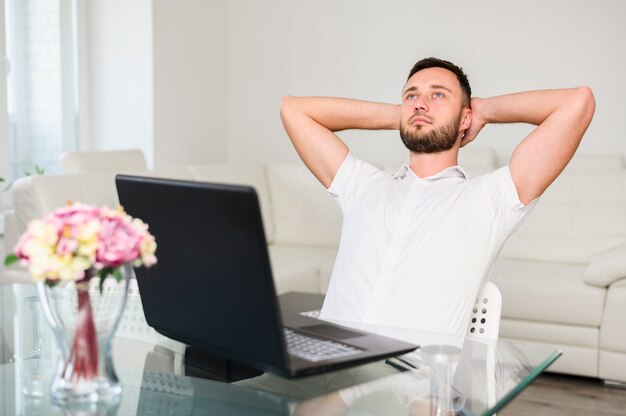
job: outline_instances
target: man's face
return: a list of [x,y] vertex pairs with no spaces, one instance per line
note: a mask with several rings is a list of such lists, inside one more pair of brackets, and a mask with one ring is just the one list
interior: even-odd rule
[[415,73],[407,82],[403,91],[401,107],[400,135],[405,146],[410,150],[417,153],[435,153],[447,150],[453,147],[460,135],[461,123],[465,123],[463,129],[467,128],[462,105],[462,92],[461,87],[455,75],[451,72],[442,68],[428,68]]

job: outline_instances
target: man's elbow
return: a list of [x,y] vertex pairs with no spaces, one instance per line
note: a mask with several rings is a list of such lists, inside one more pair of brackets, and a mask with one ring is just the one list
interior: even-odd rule
[[288,114],[293,111],[293,110],[296,106],[297,102],[297,97],[289,96],[284,96],[282,99],[280,110],[280,114],[282,119]]
[[576,99],[583,119],[588,124],[590,123],[595,111],[595,98],[591,89],[587,86],[583,86],[575,89]]

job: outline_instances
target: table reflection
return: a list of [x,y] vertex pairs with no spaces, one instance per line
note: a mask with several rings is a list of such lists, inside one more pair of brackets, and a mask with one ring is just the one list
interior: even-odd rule
[[500,409],[560,355],[556,351],[534,347],[520,348],[515,344],[501,340],[497,343],[487,344],[465,339],[448,341],[461,350],[450,367],[449,408],[435,407],[433,397],[433,371],[422,355],[429,342],[441,342],[435,335],[391,328],[368,328],[374,332],[389,335],[395,331],[398,336],[423,346],[417,351],[397,358],[297,380],[288,380],[271,374],[267,374],[233,383],[188,376],[185,360],[185,345],[162,336],[146,325],[139,296],[131,297],[114,343],[114,360],[123,388],[121,400],[114,403],[59,408],[51,405],[47,390],[56,360],[52,334],[38,311],[34,288],[30,286],[15,285],[0,288],[0,401],[0,414],[33,415],[122,415],[138,414],[165,415],[244,414],[282,415],[341,415],[348,414],[371,415],[492,414]]

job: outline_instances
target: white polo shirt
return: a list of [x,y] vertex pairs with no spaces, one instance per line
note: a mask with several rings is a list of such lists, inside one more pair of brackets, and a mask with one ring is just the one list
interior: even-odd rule
[[491,271],[494,262],[505,242],[529,212],[536,200],[525,206],[520,202],[507,166],[489,174],[470,179],[461,167],[455,166],[427,178],[420,178],[405,164],[394,174],[384,172],[348,154],[328,190],[338,202],[344,214],[340,245],[321,315],[325,319],[415,329],[461,336],[465,334],[475,296]]

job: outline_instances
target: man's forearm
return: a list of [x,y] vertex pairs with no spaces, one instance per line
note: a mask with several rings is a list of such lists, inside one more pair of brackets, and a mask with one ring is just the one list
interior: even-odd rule
[[479,104],[476,109],[478,112],[477,116],[486,124],[497,123],[526,123],[538,125],[544,122],[551,114],[561,110],[565,111],[578,110],[575,106],[584,105],[584,101],[576,98],[581,95],[581,88],[573,88],[571,89],[547,90],[531,91],[511,94],[483,99],[480,99]]
[[351,129],[380,130],[385,129],[399,129],[400,111],[398,105],[341,98],[325,97],[284,97],[282,111],[299,111],[310,117],[316,122],[333,132]]
[[340,98],[312,97],[288,97],[283,98],[281,109],[281,118],[286,131],[299,155],[305,164],[322,184],[328,188],[349,151],[346,144],[333,132],[350,129],[367,129],[371,130],[399,128],[400,112],[399,106]]
[[520,142],[513,153],[509,164],[512,179],[517,191],[520,202],[526,204],[541,195],[563,170],[574,154],[594,114],[595,102],[592,91],[586,87],[525,92],[484,99],[472,98],[472,109],[473,115],[471,125],[462,140],[461,146],[471,142],[486,124],[495,123],[529,123],[538,126]]

